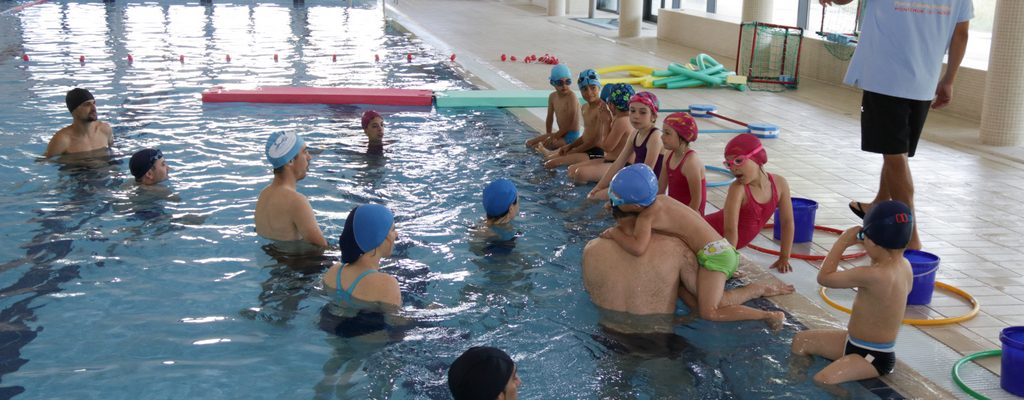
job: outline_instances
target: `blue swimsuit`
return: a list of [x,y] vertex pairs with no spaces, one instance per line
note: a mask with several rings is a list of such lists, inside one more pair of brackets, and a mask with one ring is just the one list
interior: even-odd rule
[[341,276],[341,270],[344,266],[340,267],[336,275],[336,295],[340,297],[342,300],[347,302],[352,300],[354,291],[359,282],[366,276],[371,273],[379,272],[373,269],[365,271],[358,276],[352,283],[350,287],[346,290],[342,289]]

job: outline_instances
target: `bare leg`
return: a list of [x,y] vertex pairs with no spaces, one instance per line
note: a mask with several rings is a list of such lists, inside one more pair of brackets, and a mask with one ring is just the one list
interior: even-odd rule
[[844,355],[847,336],[847,331],[840,329],[817,329],[798,332],[794,337],[791,346],[792,353],[805,356],[818,355],[830,360],[836,360]]
[[[913,212],[915,208],[913,200],[914,194],[913,180],[906,153],[895,155],[884,155],[883,173],[883,177],[893,200],[897,200],[906,204]],[[922,247],[917,231],[916,226],[918,219],[914,217],[914,228],[912,236],[907,248],[918,250]]]
[[857,354],[849,354],[838,359],[817,373],[814,377],[814,381],[819,384],[828,385],[836,385],[841,383],[878,377],[879,374],[872,364]]
[[577,164],[578,166],[575,171],[570,167],[569,176],[575,183],[597,182],[601,179],[613,163],[602,162],[603,161],[592,163],[585,163]]
[[723,300],[726,277],[724,273],[700,268],[698,272],[698,292],[699,310],[701,318],[712,321],[764,320],[774,332],[781,328],[786,316],[780,311],[764,311],[751,308],[743,305],[722,306],[718,305]]
[[743,287],[731,290],[725,292],[719,304],[720,307],[739,305],[756,298],[773,296],[792,293],[795,288],[791,285],[781,283],[776,285],[770,285],[763,283],[753,283]]
[[544,163],[545,168],[550,169],[556,168],[560,166],[574,164],[588,160],[589,160],[589,156],[585,153],[574,153],[569,155],[558,156],[551,158]]

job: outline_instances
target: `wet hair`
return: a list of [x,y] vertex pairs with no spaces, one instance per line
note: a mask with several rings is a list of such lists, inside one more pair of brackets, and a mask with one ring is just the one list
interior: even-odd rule
[[633,217],[639,215],[639,212],[627,212],[622,210],[617,206],[612,206],[612,212],[613,216],[616,220],[629,217]]
[[508,215],[511,210],[511,207],[517,204],[518,202],[518,195],[515,200],[514,200],[506,211],[500,215],[496,216],[488,216],[486,217],[487,221],[496,221],[502,219],[506,216]]

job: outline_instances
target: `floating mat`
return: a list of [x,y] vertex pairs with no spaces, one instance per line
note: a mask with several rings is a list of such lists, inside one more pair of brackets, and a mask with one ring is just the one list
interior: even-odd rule
[[247,90],[235,89],[225,89],[221,87],[214,87],[203,92],[202,97],[203,102],[238,102],[304,104],[356,104],[406,106],[432,106],[433,92],[429,90],[370,88],[339,88],[317,87],[262,87]]
[[[475,90],[473,91],[441,91],[435,93],[436,105],[439,108],[499,107],[548,107],[548,97],[553,90]],[[577,94],[578,101],[583,104],[584,100]]]

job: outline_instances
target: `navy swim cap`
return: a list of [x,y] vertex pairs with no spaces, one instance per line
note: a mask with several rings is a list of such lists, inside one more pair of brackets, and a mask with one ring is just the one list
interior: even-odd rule
[[94,100],[93,96],[88,90],[80,88],[75,88],[67,92],[66,97],[66,104],[70,112],[74,112],[74,110],[82,104],[90,100]]
[[911,239],[914,223],[911,210],[906,204],[894,200],[880,203],[871,208],[864,218],[864,235],[871,239],[875,244],[888,249],[904,249]]
[[380,246],[386,239],[394,223],[394,217],[391,211],[384,206],[372,204],[358,206],[351,211],[347,218],[339,243],[342,253],[342,262],[351,263],[356,261],[364,254]]
[[489,400],[496,399],[504,390],[514,371],[515,365],[512,359],[502,350],[491,347],[472,347],[462,354],[453,362],[448,371],[448,385],[454,400]]
[[146,173],[150,171],[157,161],[163,157],[161,150],[147,148],[134,153],[129,162],[129,168],[131,173],[135,178],[136,180],[140,180]]
[[510,208],[517,198],[517,190],[513,182],[505,178],[501,178],[492,182],[484,189],[482,199],[486,214],[488,218],[494,218],[499,217],[508,212]]
[[655,201],[658,190],[658,179],[650,167],[645,164],[634,164],[619,171],[613,178],[609,187],[609,195],[612,205],[617,207],[622,205],[635,204],[645,207],[649,206]]

